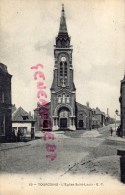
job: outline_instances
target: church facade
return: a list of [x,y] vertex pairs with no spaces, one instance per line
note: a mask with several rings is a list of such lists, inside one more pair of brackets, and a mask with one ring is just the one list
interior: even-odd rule
[[[57,130],[68,130],[87,129],[91,129],[92,127],[92,111],[88,103],[86,106],[76,102],[76,90],[74,82],[74,70],[72,61],[72,57],[73,49],[70,43],[71,40],[68,33],[67,28],[64,8],[62,5],[62,8],[60,22],[59,32],[56,38],[56,43],[54,47],[54,57],[55,61],[53,75],[53,80],[50,91],[51,91],[51,102],[45,105],[44,107],[47,107],[49,111],[50,115],[49,117],[51,121],[52,127],[51,129],[54,131]],[[34,114],[36,122],[36,130],[48,130],[50,129],[49,124],[46,119],[45,119],[39,115],[39,111],[40,107],[36,109],[35,110],[35,114]]]

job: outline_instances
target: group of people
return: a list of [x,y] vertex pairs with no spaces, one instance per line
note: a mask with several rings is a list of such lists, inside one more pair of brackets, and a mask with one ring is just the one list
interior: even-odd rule
[[121,128],[122,127],[118,126],[116,133],[117,136],[122,137],[122,133]]
[[14,142],[15,141],[21,141],[21,137],[22,135],[20,131],[16,132],[13,130],[12,129],[11,136]]
[[[120,126],[119,125],[116,131],[116,135],[120,137],[122,137],[121,130]],[[111,126],[110,129],[110,133],[112,137],[113,132],[113,128]]]

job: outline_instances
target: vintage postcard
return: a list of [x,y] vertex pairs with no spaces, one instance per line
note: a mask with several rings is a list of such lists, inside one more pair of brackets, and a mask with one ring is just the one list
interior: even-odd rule
[[0,195],[37,195],[68,194],[89,195],[93,194],[100,195],[106,194],[121,195],[125,194],[125,0],[28,0],[0,0]]

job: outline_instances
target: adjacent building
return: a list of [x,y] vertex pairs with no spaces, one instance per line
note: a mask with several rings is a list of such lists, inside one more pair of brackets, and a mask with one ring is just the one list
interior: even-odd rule
[[96,109],[92,109],[92,128],[97,128],[101,127],[105,125],[105,120],[106,116],[105,118],[105,113],[101,111],[97,106]]
[[21,134],[20,135],[25,137],[26,136],[31,136],[31,131],[33,127],[34,129],[34,124],[35,122],[33,118],[30,113],[26,112],[22,107],[19,107],[19,108],[15,110],[12,114],[12,129],[16,136],[17,136],[17,133]]
[[125,137],[125,74],[123,80],[121,80],[120,96],[119,101],[120,101],[120,105],[121,113],[120,114],[121,118],[121,122],[120,129],[122,136]]
[[11,102],[11,81],[12,75],[9,74],[7,68],[7,66],[1,63],[0,64],[0,140],[6,140],[10,138],[11,136],[12,127],[11,116],[12,113],[11,112],[12,107]]

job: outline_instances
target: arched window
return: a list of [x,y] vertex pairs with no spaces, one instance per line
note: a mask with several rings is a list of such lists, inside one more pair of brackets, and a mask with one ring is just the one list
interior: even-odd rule
[[67,77],[67,62],[65,62],[64,65],[64,76]]
[[63,77],[67,77],[67,69],[68,71],[67,66],[67,62],[60,62],[60,76]]
[[70,43],[68,39],[66,42],[66,47],[69,47]]
[[62,48],[65,48],[65,40],[62,40]]
[[58,103],[61,103],[61,96],[59,94],[58,99]]
[[63,76],[63,64],[64,63],[60,62],[60,76]]
[[69,95],[67,95],[66,102],[69,103],[70,103],[70,99]]
[[57,42],[57,47],[60,48],[61,46],[61,41],[59,39]]
[[65,103],[65,94],[62,94],[62,103]]

